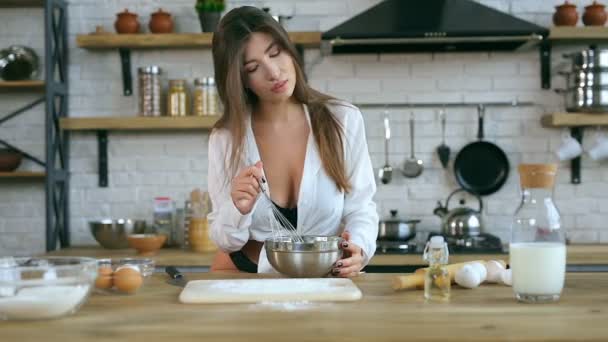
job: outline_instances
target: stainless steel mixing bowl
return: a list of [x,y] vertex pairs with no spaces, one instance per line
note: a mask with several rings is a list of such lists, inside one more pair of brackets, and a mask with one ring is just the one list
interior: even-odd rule
[[343,239],[337,236],[303,236],[303,242],[296,242],[290,237],[270,238],[265,241],[265,248],[268,260],[275,269],[284,275],[295,278],[311,278],[324,277],[330,273],[335,262],[339,260],[342,256],[342,251],[339,246]]
[[104,219],[97,221],[90,221],[89,226],[92,234],[98,243],[105,248],[112,249],[119,249],[128,248],[127,235],[134,233],[134,231],[140,230],[143,225],[145,227],[145,220],[121,219]]

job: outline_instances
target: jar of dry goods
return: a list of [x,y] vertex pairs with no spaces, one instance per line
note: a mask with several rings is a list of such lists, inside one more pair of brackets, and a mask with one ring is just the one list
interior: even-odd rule
[[215,86],[215,82],[213,77],[206,77],[201,79],[197,78],[194,82],[195,86],[193,92],[193,115],[201,116],[206,115],[219,115],[219,99],[217,94],[217,90]]
[[161,85],[161,78],[162,70],[158,66],[149,66],[138,68],[138,75],[139,97],[138,101],[139,107],[139,116],[161,116],[162,112],[161,107],[162,92]]
[[202,79],[196,78],[194,81],[193,96],[192,115],[201,116],[205,115],[205,105],[206,99],[205,88]]
[[204,81],[206,88],[207,97],[206,110],[207,115],[219,115],[219,98],[217,92],[215,81],[213,77],[207,77]]
[[169,88],[167,98],[167,116],[184,116],[188,115],[188,95],[185,80],[178,79],[180,80],[169,80]]

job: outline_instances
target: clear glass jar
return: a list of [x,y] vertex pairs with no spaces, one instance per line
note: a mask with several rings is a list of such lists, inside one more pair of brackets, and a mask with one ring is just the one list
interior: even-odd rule
[[212,115],[219,115],[219,99],[215,85],[215,81],[213,77],[207,77],[200,79],[198,78],[194,80],[193,99],[193,115],[197,116]]
[[138,68],[138,82],[139,96],[138,98],[139,116],[161,116],[162,114],[161,104],[162,90],[161,86],[162,80],[161,81],[162,69],[155,65]]
[[512,223],[512,231],[510,247],[510,266],[512,270],[512,286],[517,299],[524,302],[535,303],[555,301],[559,299],[565,280],[566,256],[565,235],[561,226],[560,214],[552,199],[554,185],[557,168],[557,164],[520,164],[519,168],[521,192],[521,202],[514,215]]
[[194,81],[193,96],[192,115],[197,116],[201,116],[205,115],[206,101],[206,90],[202,79],[196,78]]
[[157,234],[162,234],[167,236],[167,245],[170,246],[173,244],[172,237],[173,237],[175,212],[175,203],[168,197],[154,197],[153,218],[153,224]]
[[426,245],[423,256],[424,260],[429,262],[429,267],[425,274],[424,289],[424,295],[425,299],[435,301],[446,301],[450,299],[451,278],[446,266],[448,262],[449,253],[447,244],[444,240],[443,236],[433,236]]
[[169,80],[169,88],[167,98],[167,116],[184,116],[188,115],[189,110],[188,99],[188,94],[186,89],[185,80]]
[[206,115],[219,115],[219,95],[218,97],[215,81],[213,77],[206,77],[204,81],[206,93],[206,109],[205,111]]

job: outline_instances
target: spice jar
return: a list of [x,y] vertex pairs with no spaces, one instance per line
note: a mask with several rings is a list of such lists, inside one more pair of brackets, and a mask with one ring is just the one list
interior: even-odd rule
[[194,81],[193,96],[192,115],[201,116],[205,115],[206,99],[205,88],[201,79],[197,78]]
[[167,98],[167,116],[184,116],[188,115],[188,96],[187,91],[185,85],[185,80],[169,80],[169,88]]
[[139,101],[138,100],[139,108],[139,116],[161,116],[162,112],[161,107],[161,78],[162,70],[157,66],[152,66],[142,67],[138,69]]
[[218,96],[214,78],[212,77],[206,77],[204,81],[207,96],[206,107],[206,115],[219,115],[219,98]]
[[217,90],[215,86],[215,82],[213,77],[206,77],[201,79],[198,78],[194,80],[195,86],[193,92],[193,115],[199,116],[210,115],[219,115],[219,98],[217,94]]

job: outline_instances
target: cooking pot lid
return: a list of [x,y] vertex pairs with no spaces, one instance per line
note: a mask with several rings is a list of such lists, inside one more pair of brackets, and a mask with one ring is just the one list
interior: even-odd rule
[[380,220],[381,223],[399,223],[416,224],[420,222],[420,220],[418,219],[404,219],[398,216],[398,211],[396,210],[390,210],[390,212],[389,216],[385,217],[386,218]]

